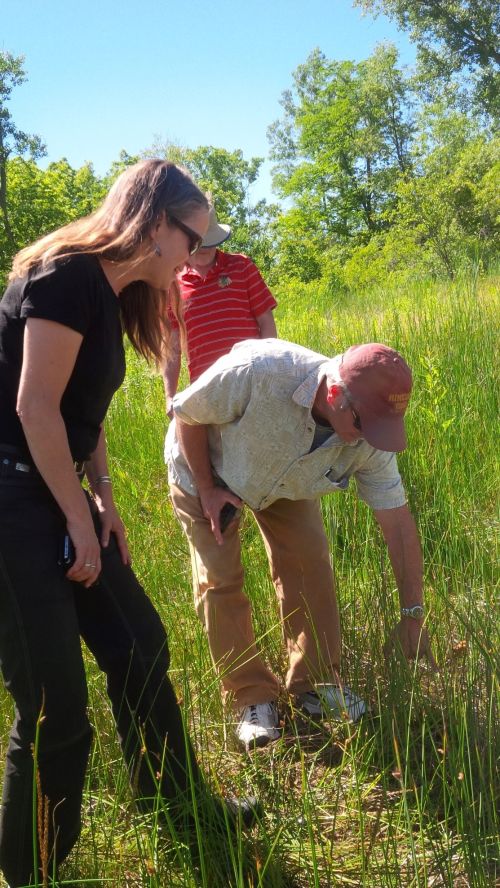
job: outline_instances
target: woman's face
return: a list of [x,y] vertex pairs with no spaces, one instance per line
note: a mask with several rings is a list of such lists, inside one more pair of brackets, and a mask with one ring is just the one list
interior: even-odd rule
[[[151,234],[153,245],[157,252],[148,258],[147,265],[148,284],[160,289],[168,289],[175,277],[189,259],[192,240],[189,233],[179,227],[173,222],[168,223],[164,216],[161,221],[155,226]],[[200,208],[181,220],[183,225],[192,231],[194,235],[203,236],[208,228],[209,215],[207,210]]]

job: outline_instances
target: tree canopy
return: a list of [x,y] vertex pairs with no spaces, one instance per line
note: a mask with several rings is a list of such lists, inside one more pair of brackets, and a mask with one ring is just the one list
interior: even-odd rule
[[[245,158],[242,151],[207,145],[192,148],[159,141],[136,156],[123,150],[105,175],[97,175],[91,163],[74,170],[65,158],[42,168],[38,162],[45,150],[41,139],[18,130],[7,108],[11,93],[26,80],[22,58],[0,53],[0,276],[5,279],[14,251],[49,231],[94,210],[114,180],[127,166],[146,156],[162,156],[187,167],[215,204],[219,219],[233,227],[229,249],[246,253],[255,260],[271,284],[289,280],[322,282],[331,293],[368,286],[391,276],[455,276],[462,268],[488,268],[498,254],[500,208],[498,202],[499,140],[494,137],[490,118],[463,102],[463,93],[456,79],[442,80],[432,89],[430,67],[415,72],[401,64],[395,46],[384,43],[363,61],[329,59],[317,48],[292,74],[291,87],[282,94],[282,116],[269,127],[270,156],[273,162],[273,187],[282,204],[252,200],[252,189],[264,160],[259,157]],[[414,5],[388,0],[358,0],[367,10],[388,12],[410,31],[422,52],[441,53],[441,63],[456,71],[466,64],[486,76],[498,63],[490,42],[498,13],[486,1],[482,20],[476,3],[423,3]],[[467,9],[472,19],[469,31],[463,17]],[[444,14],[447,8],[455,17],[452,23]]]
[[33,159],[39,158],[45,154],[45,146],[39,137],[27,134],[15,125],[7,105],[14,88],[20,85],[27,79],[23,66],[24,60],[23,56],[15,56],[5,51],[0,51],[0,213],[3,232],[0,241],[0,263],[4,264],[6,256],[12,255],[18,245],[10,221],[7,178],[7,163],[9,156],[15,154],[21,156],[27,155]]
[[498,117],[500,80],[500,4],[496,0],[398,0],[354,0],[355,4],[376,15],[382,12],[395,20],[401,29],[407,30],[418,48],[421,64],[432,75],[449,77],[451,74],[465,70],[473,74],[475,81],[475,95],[480,105],[490,113]]

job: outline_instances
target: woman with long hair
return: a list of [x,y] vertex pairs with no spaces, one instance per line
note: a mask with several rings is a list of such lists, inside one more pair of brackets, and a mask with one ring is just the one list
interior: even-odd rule
[[[132,572],[124,528],[115,507],[107,463],[103,423],[110,401],[125,375],[124,329],[135,349],[147,358],[160,360],[166,336],[162,325],[168,291],[177,270],[198,247],[208,224],[207,200],[185,171],[162,160],[148,160],[128,168],[115,182],[102,206],[93,214],[53,232],[22,251],[15,258],[9,284],[0,305],[0,661],[5,683],[15,702],[15,717],[7,751],[0,832],[0,864],[11,887],[32,883],[40,866],[54,872],[76,842],[80,831],[80,806],[92,731],[87,714],[87,690],[81,650],[82,638],[104,673],[124,756],[143,807],[154,797],[163,799],[172,814],[195,785],[203,786],[167,673],[169,660],[166,636],[158,615]],[[32,847],[35,833],[45,833],[44,847]],[[43,823],[37,822],[34,786]],[[91,496],[80,484],[86,474]]]

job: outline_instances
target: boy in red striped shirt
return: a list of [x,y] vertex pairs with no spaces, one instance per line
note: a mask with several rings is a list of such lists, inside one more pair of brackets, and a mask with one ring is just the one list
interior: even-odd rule
[[[209,227],[200,247],[177,277],[180,293],[181,311],[185,327],[187,359],[190,382],[194,381],[221,356],[229,352],[234,344],[246,339],[277,337],[273,312],[277,304],[254,263],[246,255],[221,252],[217,247],[231,236],[230,226],[218,223],[214,207],[211,207]],[[172,357],[164,364],[163,373],[168,416],[171,416],[171,401],[177,390],[181,359],[181,337],[178,323],[172,312],[169,317],[172,328],[171,351]]]

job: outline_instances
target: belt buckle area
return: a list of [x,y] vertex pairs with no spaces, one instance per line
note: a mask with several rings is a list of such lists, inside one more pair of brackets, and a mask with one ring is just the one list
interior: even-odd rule
[[33,466],[20,460],[7,455],[0,455],[0,478],[2,482],[13,483],[20,481],[22,476],[25,480],[33,479],[35,470]]
[[33,467],[28,464],[27,464],[20,462],[16,462],[14,466],[15,470],[19,472],[27,473],[31,472]]
[[1,465],[12,470],[20,472],[27,473],[31,472],[32,468],[31,464],[24,463],[20,461],[16,461],[14,458],[7,456],[1,456],[0,461]]

